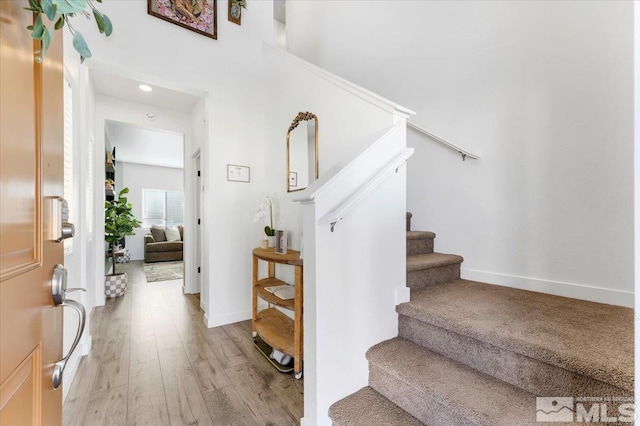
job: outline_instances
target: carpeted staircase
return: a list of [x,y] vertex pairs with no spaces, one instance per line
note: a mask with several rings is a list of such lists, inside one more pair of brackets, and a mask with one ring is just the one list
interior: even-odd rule
[[[536,420],[536,397],[633,397],[633,310],[625,308],[468,281],[460,279],[461,256],[433,253],[435,233],[410,231],[411,214],[407,213],[407,284],[411,289],[411,302],[397,306],[399,317],[399,337],[375,345],[366,353],[369,364],[369,386],[333,404],[329,414],[335,426],[408,425],[541,425]],[[608,403],[608,417],[617,416],[617,403]],[[592,402],[585,402],[584,406],[588,411]]]

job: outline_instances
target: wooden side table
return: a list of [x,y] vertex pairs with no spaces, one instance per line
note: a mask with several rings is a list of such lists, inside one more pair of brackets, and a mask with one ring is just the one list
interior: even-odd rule
[[[253,337],[260,336],[269,346],[292,357],[294,361],[294,374],[296,379],[302,378],[303,344],[303,261],[299,256],[300,252],[289,249],[286,255],[276,254],[273,248],[254,248],[253,253],[253,308],[252,325]],[[275,278],[275,264],[289,265],[295,267],[295,298],[290,300],[284,300],[266,291],[265,287],[285,285],[284,281]],[[268,262],[268,278],[258,279],[258,266],[260,260]],[[269,308],[258,312],[258,297],[269,303]],[[275,306],[293,311],[295,316],[293,320],[278,310]]]

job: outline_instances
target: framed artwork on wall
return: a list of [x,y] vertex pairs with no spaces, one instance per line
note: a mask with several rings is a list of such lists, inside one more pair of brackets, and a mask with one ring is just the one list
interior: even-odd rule
[[248,166],[235,165],[231,164],[227,164],[227,181],[250,183],[250,167]]
[[217,39],[217,5],[216,0],[147,0],[148,4],[148,14],[211,38]]

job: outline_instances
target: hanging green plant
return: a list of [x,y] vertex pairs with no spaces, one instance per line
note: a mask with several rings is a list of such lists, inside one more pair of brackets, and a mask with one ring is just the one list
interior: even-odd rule
[[241,8],[246,9],[247,9],[247,1],[245,0],[231,0],[232,4],[235,4]]
[[[41,62],[43,57],[50,45],[53,35],[50,29],[52,23],[54,30],[60,30],[66,25],[73,36],[73,45],[76,51],[80,54],[81,62],[92,56],[91,52],[84,38],[80,32],[75,29],[69,20],[77,14],[84,15],[87,19],[91,19],[92,14],[100,33],[110,36],[113,30],[113,26],[108,16],[102,13],[97,9],[92,0],[28,0],[30,7],[24,9],[34,12],[34,24],[27,27],[34,39],[42,41],[42,49],[37,52],[36,61]],[[48,27],[43,21],[43,16],[50,22]],[[103,0],[95,0],[100,4]],[[90,8],[92,13],[86,10]]]

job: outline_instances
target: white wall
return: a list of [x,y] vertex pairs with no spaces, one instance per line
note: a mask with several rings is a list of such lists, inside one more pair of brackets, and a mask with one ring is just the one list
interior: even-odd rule
[[287,39],[292,52],[418,111],[413,121],[482,155],[482,160],[461,162],[459,154],[411,130],[408,145],[417,148],[408,170],[408,209],[413,212],[414,228],[437,232],[436,250],[464,255],[463,276],[471,279],[630,306],[633,298],[633,163],[632,145],[633,25],[632,2],[464,2],[378,2],[296,1],[287,4]]
[[[109,16],[114,24],[114,32],[108,39],[97,33],[92,22],[79,18],[74,23],[83,33],[93,53],[90,66],[170,88],[209,96],[206,109],[207,131],[207,145],[202,146],[203,174],[205,190],[204,223],[212,226],[205,226],[203,239],[211,244],[204,267],[208,268],[209,302],[207,320],[209,327],[250,318],[251,305],[250,291],[251,279],[250,250],[260,242],[250,226],[254,206],[264,174],[264,150],[261,48],[263,41],[272,39],[272,2],[254,2],[243,16],[242,27],[226,21],[227,2],[218,1],[218,41],[214,40],[148,15],[146,1],[119,1],[100,4],[100,9]],[[252,184],[226,182],[226,167],[229,163],[251,166]]]
[[[134,216],[142,222],[143,204],[143,189],[157,189],[171,191],[184,191],[184,170],[182,169],[121,162],[117,162],[117,167],[122,168],[122,181],[117,183],[118,189],[129,188],[129,192],[126,196],[129,202],[132,203]],[[144,235],[150,232],[149,228],[142,227],[135,230],[135,235],[126,237],[126,248],[130,251],[132,260],[144,260]]]
[[[376,167],[390,158],[370,155],[369,161],[331,191],[332,196],[323,198],[321,203],[301,206],[293,202],[294,198],[305,197],[373,143],[387,129],[408,114],[402,108],[367,92],[277,49],[265,47],[266,79],[265,117],[266,151],[266,190],[276,202],[274,223],[290,232],[292,247],[299,250],[301,234],[304,228],[304,329],[305,425],[322,425],[331,423],[327,416],[330,404],[366,385],[368,372],[365,351],[374,344],[397,335],[396,291],[405,287],[406,270],[404,220],[406,189],[404,168],[371,194],[337,226],[334,234],[325,226],[317,226],[317,219],[340,202],[372,172],[364,166]],[[292,121],[300,111],[310,111],[318,116],[320,179],[304,192],[286,193],[286,132]],[[401,127],[402,133],[394,139],[385,153],[394,153],[406,145],[405,129]],[[276,276],[293,284],[290,268],[276,268]],[[373,229],[385,229],[382,236]],[[255,228],[258,236],[261,232],[262,225]]]

